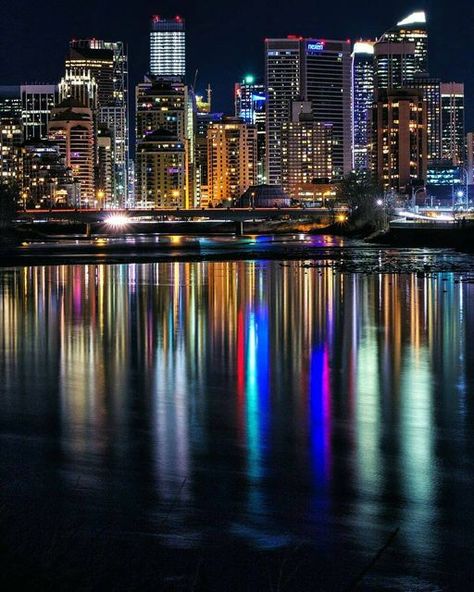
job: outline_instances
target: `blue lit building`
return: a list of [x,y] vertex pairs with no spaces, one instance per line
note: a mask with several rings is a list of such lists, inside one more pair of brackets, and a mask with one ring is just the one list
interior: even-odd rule
[[451,201],[458,193],[465,190],[464,183],[464,173],[463,168],[452,164],[449,158],[432,163],[428,166],[426,187],[428,196],[438,200],[446,201],[447,200]]
[[245,123],[257,126],[257,178],[258,184],[264,184],[266,180],[265,166],[266,154],[265,113],[266,100],[265,85],[261,82],[257,82],[253,75],[247,75],[240,83],[236,83],[234,96],[235,106],[235,116],[241,118]]

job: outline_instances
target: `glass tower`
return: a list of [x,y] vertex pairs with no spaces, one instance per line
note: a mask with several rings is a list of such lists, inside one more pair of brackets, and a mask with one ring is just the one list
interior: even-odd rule
[[150,74],[156,77],[163,78],[177,78],[184,79],[186,72],[185,31],[185,21],[179,15],[172,19],[165,19],[156,15],[152,17],[150,37]]
[[371,114],[375,98],[374,75],[374,46],[373,42],[355,42],[352,57],[352,94],[353,106],[352,110],[353,156],[353,166],[355,170],[367,170],[369,167],[369,148],[371,132]]

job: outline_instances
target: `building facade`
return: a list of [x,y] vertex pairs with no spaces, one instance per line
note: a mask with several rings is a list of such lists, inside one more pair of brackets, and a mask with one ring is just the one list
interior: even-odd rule
[[383,34],[379,40],[382,43],[406,43],[413,44],[414,48],[414,71],[418,73],[424,73],[428,72],[428,36],[426,15],[424,11],[415,11],[399,22],[393,27]]
[[[147,138],[152,134],[155,138],[163,136],[163,132],[169,132],[175,145],[180,144],[179,153],[183,146],[184,156],[184,168],[175,179],[179,180],[184,185],[180,189],[185,197],[180,199],[180,203],[187,204],[179,207],[191,207],[195,205],[196,196],[195,185],[196,170],[195,163],[195,116],[194,97],[187,86],[180,81],[160,78],[152,79],[148,78],[137,86],[136,93],[136,128],[137,150],[136,174],[137,188],[137,199],[140,204],[149,201],[149,191],[144,184],[144,177],[139,178],[138,157],[140,151],[144,153],[157,150],[163,144],[160,140],[151,145]],[[141,151],[142,142],[146,142],[146,147]]]
[[189,202],[187,182],[187,153],[185,143],[172,132],[167,129],[160,129],[146,135],[137,145],[136,158],[136,187],[139,207],[174,208],[189,208]]
[[282,137],[282,188],[291,198],[301,200],[307,186],[319,182],[328,183],[332,173],[332,140],[333,126],[329,123],[316,122],[312,115],[310,102],[301,102],[295,101],[292,106],[292,120],[283,124]]
[[257,130],[257,184],[266,184],[266,135],[265,124],[266,98],[265,85],[261,82],[256,81],[253,76],[248,75],[239,83],[235,83],[234,94],[235,116],[243,119],[245,123],[256,126]]
[[427,111],[427,125],[428,159],[429,163],[434,163],[442,158],[441,140],[441,84],[439,79],[431,77],[426,74],[416,74],[411,86],[422,91],[424,102],[425,100]]
[[354,43],[352,58],[352,135],[353,157],[353,168],[358,171],[369,169],[369,147],[371,139],[372,119],[372,110],[375,98],[375,80],[374,43],[370,41]]
[[53,109],[48,125],[48,137],[50,141],[58,146],[67,168],[71,169],[74,180],[80,182],[80,199],[77,207],[89,207],[97,204],[97,199],[95,191],[95,177],[94,172],[95,158],[94,149],[93,116],[91,109],[75,99],[70,98],[61,102]]
[[149,71],[152,76],[163,78],[168,78],[184,80],[186,73],[186,54],[185,21],[179,15],[169,20],[156,15],[152,17],[150,36],[150,67]]
[[421,91],[397,89],[398,90],[379,90],[377,94],[376,107],[374,111],[374,132],[373,155],[374,171],[385,190],[394,190],[400,193],[409,192],[412,187],[421,185],[426,182],[427,168],[427,125],[426,108]]
[[451,161],[455,165],[463,165],[465,162],[465,122],[464,99],[464,84],[452,82],[450,83],[441,83],[441,112],[442,146],[442,157]]
[[275,39],[265,40],[265,80],[267,101],[266,116],[267,151],[267,175],[270,184],[281,184],[281,141],[282,125],[290,120],[292,100],[311,101],[312,113],[315,121],[332,124],[333,133],[332,150],[332,178],[340,178],[352,169],[351,64],[351,45],[349,41],[306,39],[299,37],[292,37],[285,39]]
[[257,176],[257,128],[253,125],[245,124],[242,119],[233,117],[224,117],[222,122],[210,124],[208,131],[208,172],[209,202],[216,205],[226,200],[234,200],[238,198],[251,186],[256,184]]
[[22,116],[24,135],[25,141],[32,140],[43,140],[47,138],[48,128],[48,122],[52,111],[58,100],[58,87],[55,85],[45,85],[34,84],[20,86],[20,91],[22,106]]
[[51,142],[40,140],[28,140],[21,146],[21,197],[23,207],[28,208],[40,207],[44,208],[76,206],[80,203],[80,183],[74,180],[71,169],[66,167],[64,158],[58,146]]

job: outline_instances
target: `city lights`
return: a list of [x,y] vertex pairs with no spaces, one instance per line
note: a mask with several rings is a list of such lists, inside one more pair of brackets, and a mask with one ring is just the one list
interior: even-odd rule
[[112,214],[105,218],[104,223],[111,228],[117,230],[123,229],[127,227],[130,223],[130,219],[126,215],[120,214]]

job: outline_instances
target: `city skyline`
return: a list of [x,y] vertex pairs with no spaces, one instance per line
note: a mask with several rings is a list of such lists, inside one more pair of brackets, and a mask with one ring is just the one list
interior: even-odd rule
[[[452,11],[433,2],[403,2],[393,7],[384,7],[375,12],[369,9],[369,2],[361,1],[355,7],[345,2],[339,3],[338,8],[326,7],[323,16],[312,19],[309,4],[296,14],[281,3],[264,3],[252,7],[252,19],[240,16],[245,9],[230,18],[230,9],[213,1],[197,8],[188,2],[161,2],[155,6],[140,0],[131,6],[123,2],[115,3],[113,24],[106,16],[111,7],[107,2],[100,8],[85,0],[80,9],[75,9],[73,21],[65,8],[54,10],[52,16],[52,27],[45,36],[34,36],[35,20],[26,7],[13,7],[0,26],[1,36],[0,49],[14,57],[0,64],[0,80],[2,84],[57,83],[70,39],[92,37],[123,41],[128,44],[130,59],[130,87],[143,80],[143,74],[148,71],[149,51],[149,23],[153,12],[169,17],[179,14],[187,21],[188,82],[192,82],[198,69],[196,90],[203,92],[209,82],[213,88],[213,109],[232,114],[233,84],[248,73],[262,77],[264,66],[263,42],[265,38],[276,38],[290,34],[356,41],[361,38],[374,38],[379,36],[405,15],[417,10],[427,10],[429,34],[429,69],[431,74],[447,82],[454,81],[464,82],[466,88],[467,130],[473,125],[471,91],[474,76],[469,72],[468,60],[453,60],[453,56],[468,51],[470,39],[466,19],[455,19]],[[457,31],[449,39],[449,52],[444,49],[443,36],[446,30]],[[466,15],[473,10],[463,1]],[[250,3],[244,1],[241,8],[250,7]],[[225,27],[218,26],[225,21]]]

